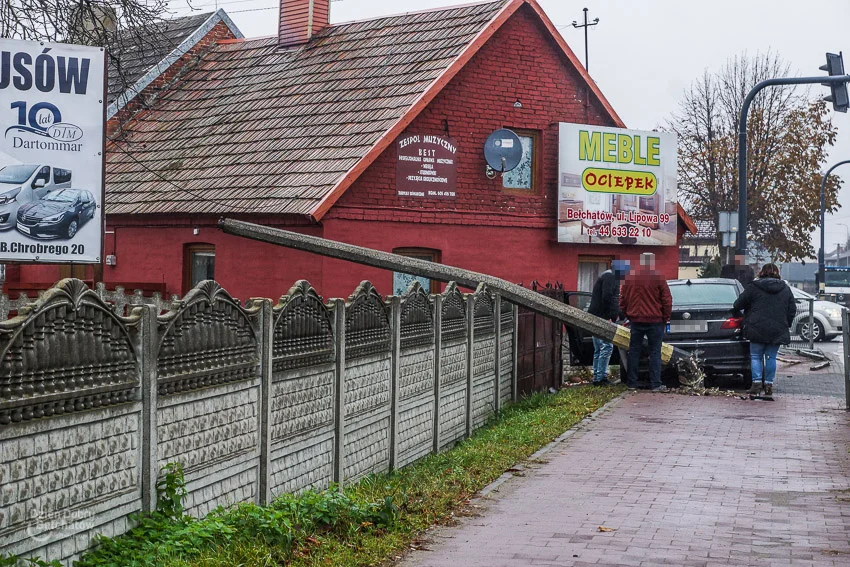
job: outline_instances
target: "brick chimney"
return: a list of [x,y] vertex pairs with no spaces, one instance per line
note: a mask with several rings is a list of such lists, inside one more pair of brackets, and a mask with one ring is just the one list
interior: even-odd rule
[[286,47],[304,44],[320,31],[329,25],[329,0],[280,0],[279,39],[279,44]]

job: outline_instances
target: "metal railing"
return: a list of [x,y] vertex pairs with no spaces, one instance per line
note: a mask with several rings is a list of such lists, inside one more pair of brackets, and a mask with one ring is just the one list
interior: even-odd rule
[[814,342],[822,339],[821,334],[825,332],[822,326],[816,319],[814,312],[814,299],[796,298],[797,308],[797,313],[792,324],[790,329],[791,337],[791,348],[805,348],[810,350],[814,350]]
[[845,410],[850,410],[850,310],[842,309],[842,324],[843,346],[843,367],[845,390]]

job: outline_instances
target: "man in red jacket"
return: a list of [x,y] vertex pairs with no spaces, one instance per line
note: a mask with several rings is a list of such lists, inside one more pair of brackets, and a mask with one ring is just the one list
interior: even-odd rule
[[630,389],[637,388],[638,367],[644,336],[648,342],[650,383],[652,390],[656,392],[663,392],[668,389],[661,383],[661,346],[667,323],[670,319],[672,308],[672,299],[666,280],[654,270],[655,256],[651,253],[643,253],[640,258],[640,268],[626,278],[621,288],[620,309],[630,322],[631,336],[628,354],[627,381]]

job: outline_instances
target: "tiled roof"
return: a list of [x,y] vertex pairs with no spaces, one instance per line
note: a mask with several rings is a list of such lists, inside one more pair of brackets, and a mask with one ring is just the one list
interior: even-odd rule
[[109,46],[108,85],[108,100],[111,104],[126,88],[134,84],[153,67],[161,61],[214,14],[212,12],[167,20],[157,23],[151,33],[141,34],[125,32],[119,34],[115,42]]
[[716,240],[717,234],[714,222],[707,220],[694,220],[697,230],[697,234],[686,234],[683,238],[686,240]]
[[410,108],[509,1],[500,1],[415,13],[331,26],[321,31],[306,47],[284,50],[278,47],[276,38],[226,42],[219,45],[160,98],[154,110],[133,123],[125,138],[109,146],[107,173],[107,214],[255,212],[309,214],[337,183]]

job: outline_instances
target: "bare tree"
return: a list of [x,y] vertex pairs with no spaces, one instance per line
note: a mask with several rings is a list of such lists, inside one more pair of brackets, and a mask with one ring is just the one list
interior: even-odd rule
[[[748,121],[748,186],[749,236],[758,242],[775,258],[785,260],[808,257],[814,252],[809,235],[819,224],[819,192],[822,168],[827,158],[826,148],[834,144],[837,132],[822,101],[813,101],[792,87],[779,87],[764,89],[753,101]],[[679,188],[684,206],[694,218],[716,222],[720,211],[735,211],[738,206],[738,128],[739,114],[745,97],[758,82],[769,78],[790,76],[789,66],[776,54],[768,53],[749,57],[745,55],[732,59],[717,73],[706,72],[685,92],[678,111],[667,121],[666,128],[679,136]],[[827,181],[827,211],[838,209],[837,197],[840,181],[836,176]]]
[[113,97],[130,87],[137,77],[138,69],[133,66],[146,53],[156,53],[161,51],[162,31],[167,24],[168,5],[166,0],[3,0],[0,4],[0,33],[2,37],[38,41],[71,43],[106,47],[109,67],[109,90]]

